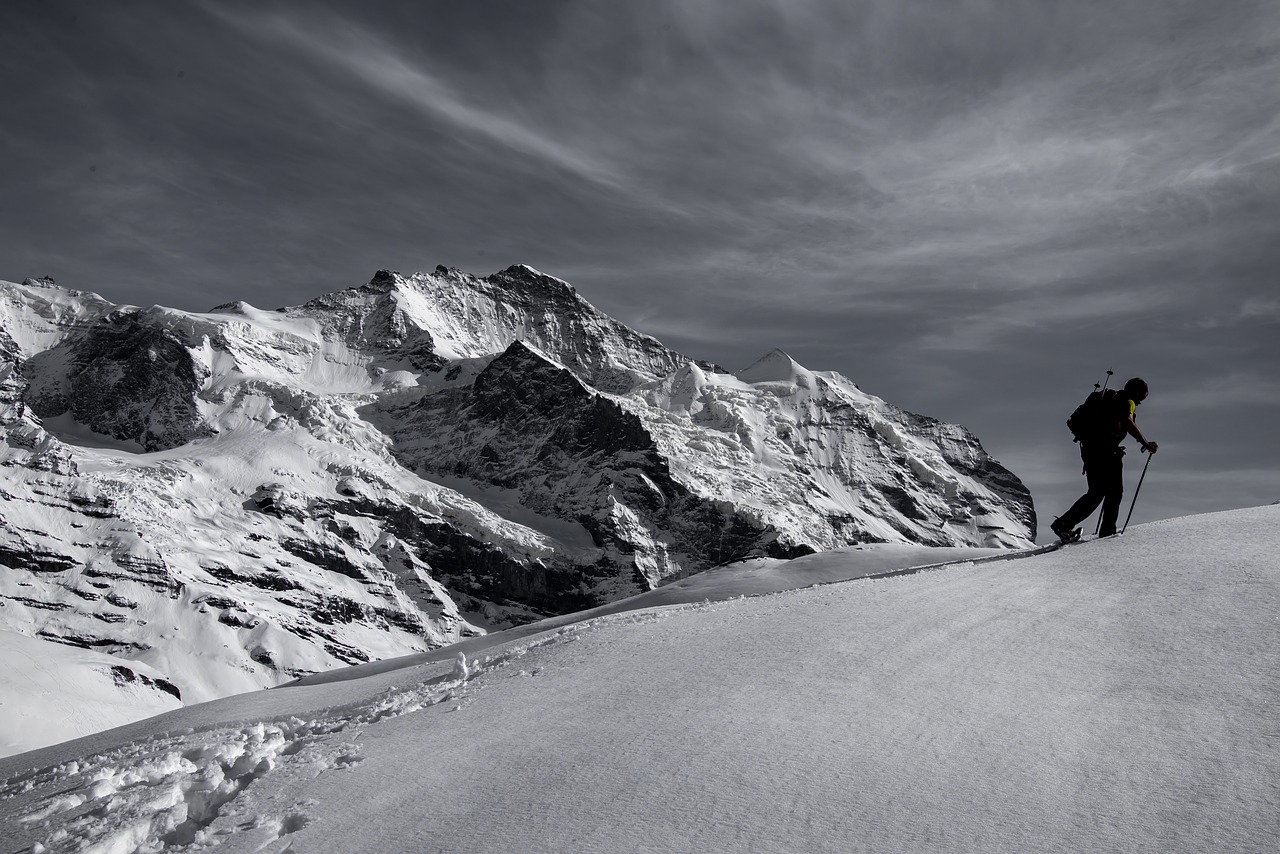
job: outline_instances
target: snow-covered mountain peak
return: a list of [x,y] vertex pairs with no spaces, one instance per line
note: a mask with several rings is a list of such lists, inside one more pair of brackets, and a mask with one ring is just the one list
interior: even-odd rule
[[754,385],[759,384],[781,385],[796,389],[813,389],[816,385],[813,373],[799,364],[786,352],[775,347],[748,367],[735,374],[742,382]]
[[56,285],[52,279],[26,279],[21,285],[10,282],[0,282],[0,357],[11,347],[15,353],[29,356],[56,345],[70,329],[97,321],[118,308],[95,293],[79,291]]
[[517,339],[526,341],[605,391],[624,392],[669,373],[690,360],[600,312],[565,282],[520,264],[483,278],[440,265],[433,273],[404,274],[381,270],[366,285],[318,298],[288,312],[323,319],[332,333],[362,346],[375,346],[412,356],[420,370],[452,361],[479,358],[501,352]]
[[573,301],[579,302],[583,306],[589,306],[572,285],[564,280],[545,274],[528,265],[515,264],[489,277],[493,284],[508,289],[511,293],[541,301],[552,300],[559,303]]
[[409,275],[380,270],[367,284],[273,311],[238,301],[204,312],[122,306],[47,282],[0,286],[0,629],[135,659],[165,674],[188,701],[277,683],[296,674],[431,647],[500,626],[608,602],[720,564],[758,555],[785,557],[866,541],[995,547],[1026,546],[1035,535],[1035,518],[1028,491],[961,427],[902,412],[835,373],[810,371],[775,349],[736,376],[678,353],[595,309],[568,284],[523,265],[482,278],[449,268]]

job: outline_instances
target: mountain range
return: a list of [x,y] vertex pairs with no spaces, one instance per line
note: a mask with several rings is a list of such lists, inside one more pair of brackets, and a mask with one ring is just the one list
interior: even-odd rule
[[0,283],[0,630],[75,648],[119,685],[163,703],[195,702],[272,685],[337,666],[429,650],[490,631],[616,601],[720,565],[752,558],[787,558],[863,543],[1020,548],[1035,540],[1036,522],[1030,492],[962,427],[900,410],[835,372],[810,371],[776,348],[736,373],[676,352],[596,310],[567,283],[522,265],[483,278],[446,267],[410,276],[381,270],[366,284],[272,311],[236,301],[204,312],[122,305],[42,279]]

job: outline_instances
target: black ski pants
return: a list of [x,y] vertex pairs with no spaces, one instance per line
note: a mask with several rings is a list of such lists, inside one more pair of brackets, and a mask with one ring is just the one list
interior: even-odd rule
[[1104,537],[1116,534],[1116,525],[1123,494],[1123,448],[1118,446],[1091,447],[1082,445],[1081,454],[1087,479],[1088,491],[1075,502],[1059,520],[1062,528],[1071,529],[1078,527],[1101,503],[1102,511],[1099,535]]

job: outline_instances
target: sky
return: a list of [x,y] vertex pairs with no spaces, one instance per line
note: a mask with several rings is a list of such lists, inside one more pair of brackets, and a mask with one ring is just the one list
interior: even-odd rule
[[1275,850],[1280,840],[1280,755],[1275,748],[1276,664],[1280,506],[1138,524],[1122,539],[1097,540],[1033,556],[967,559],[930,570],[874,575],[913,564],[909,546],[868,546],[780,561],[752,561],[689,578],[661,604],[644,595],[629,609],[562,617],[403,659],[345,668],[285,686],[216,700],[0,761],[0,828],[10,850],[32,852],[206,850],[225,852],[721,852],[1179,852]]
[[[1006,2],[995,0],[697,0],[497,2],[10,2],[0,7],[0,91],[8,118],[0,129],[0,279],[45,275],[120,303],[202,310],[237,298],[269,309],[367,282],[379,268],[415,273],[441,264],[484,275],[521,262],[570,282],[595,306],[687,355],[738,370],[776,346],[812,370],[837,370],[896,406],[966,426],[1032,490],[1044,530],[1085,487],[1064,419],[1097,381],[1143,376],[1152,389],[1138,422],[1161,449],[1144,480],[1136,520],[1280,501],[1280,346],[1280,7],[1270,0]],[[1130,496],[1142,459],[1129,457]]]

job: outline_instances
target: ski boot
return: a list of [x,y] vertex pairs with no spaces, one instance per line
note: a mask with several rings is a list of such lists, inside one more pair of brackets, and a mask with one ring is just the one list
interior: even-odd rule
[[1082,528],[1069,528],[1061,523],[1061,519],[1056,519],[1050,526],[1052,532],[1058,537],[1061,544],[1065,544],[1077,542],[1081,539],[1082,533]]

